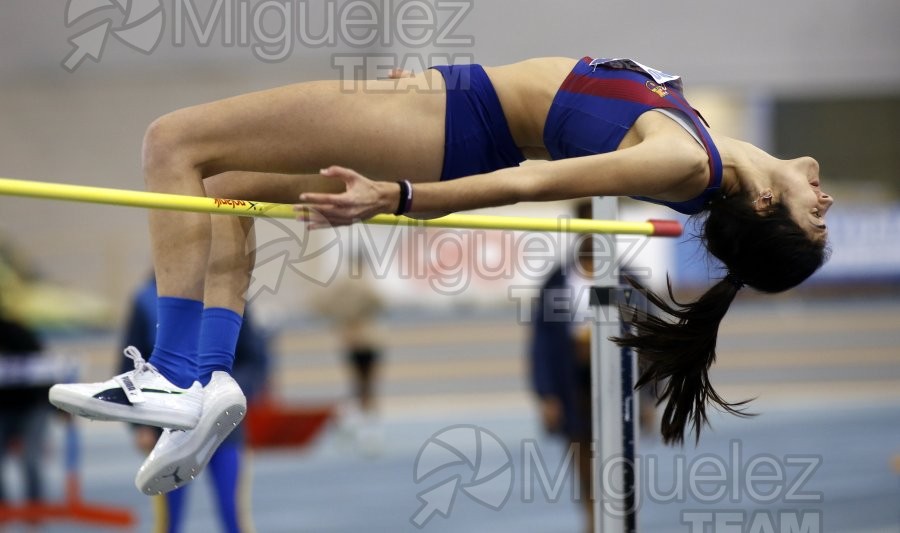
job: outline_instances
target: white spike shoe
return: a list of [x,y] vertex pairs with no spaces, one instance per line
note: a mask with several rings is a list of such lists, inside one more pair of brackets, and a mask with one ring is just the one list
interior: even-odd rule
[[148,495],[162,494],[183,486],[200,474],[217,448],[242,420],[246,412],[246,400],[238,385],[230,375],[225,372],[218,371],[213,373],[211,380],[203,390],[203,407],[199,422],[195,428],[184,431],[175,429],[166,429],[136,475],[135,484],[139,491]]
[[151,364],[146,362],[136,348],[129,346],[124,351],[125,356],[134,361],[134,370],[118,375],[104,382],[93,383],[59,384],[52,386],[49,392],[49,400],[55,406],[72,414],[95,420],[114,420],[154,426],[187,429],[193,428],[199,422],[203,400],[203,390],[199,382],[194,382],[190,388],[181,388],[171,383]]

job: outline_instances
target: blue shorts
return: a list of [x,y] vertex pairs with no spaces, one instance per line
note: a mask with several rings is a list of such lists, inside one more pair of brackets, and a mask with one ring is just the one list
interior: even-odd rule
[[480,65],[438,66],[432,67],[443,74],[446,87],[445,148],[441,180],[448,180],[470,175],[485,173],[504,168],[518,166],[525,158],[514,141],[497,95],[486,73]]

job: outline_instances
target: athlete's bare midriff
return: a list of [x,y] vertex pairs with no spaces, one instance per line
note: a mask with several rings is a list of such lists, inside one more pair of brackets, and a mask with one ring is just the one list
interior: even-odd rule
[[514,140],[525,156],[531,159],[549,159],[549,154],[544,146],[543,137],[544,124],[557,91],[577,62],[576,58],[557,58],[532,59],[513,64],[496,67],[484,67],[497,93],[508,122]]
[[[514,140],[528,159],[551,159],[543,141],[543,131],[550,108],[559,88],[579,60],[571,58],[550,57],[533,59],[498,67],[484,67],[495,89],[505,114]],[[650,135],[672,135],[685,139],[691,139],[689,134],[667,117],[659,113],[646,112],[637,119],[617,148],[622,149],[638,144]]]

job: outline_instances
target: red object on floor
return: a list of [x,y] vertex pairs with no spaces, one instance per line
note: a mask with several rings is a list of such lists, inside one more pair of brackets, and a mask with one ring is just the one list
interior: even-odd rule
[[65,497],[63,503],[27,503],[20,506],[9,506],[0,504],[0,524],[8,522],[21,522],[31,524],[41,524],[45,522],[69,522],[121,528],[132,528],[137,521],[132,509],[104,505],[87,503],[82,500],[79,474],[80,460],[80,447],[77,427],[71,418],[67,418],[65,437]]
[[59,504],[41,503],[28,503],[21,506],[12,506],[0,505],[0,524],[8,522],[21,522],[31,524],[40,524],[53,521],[62,522],[71,522],[111,527],[132,528],[136,523],[136,517],[130,509],[86,503],[81,498],[79,481],[77,475],[68,473],[66,483],[66,497],[64,502]]
[[251,448],[259,449],[272,448],[301,448],[307,446],[321,433],[329,419],[334,415],[335,407],[331,404],[316,406],[289,406],[278,403],[268,396],[250,405],[244,423],[246,428],[248,444]]

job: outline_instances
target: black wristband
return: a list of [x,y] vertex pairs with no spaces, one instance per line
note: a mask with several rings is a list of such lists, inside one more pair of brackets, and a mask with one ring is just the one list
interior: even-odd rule
[[408,213],[410,211],[412,204],[412,184],[407,180],[401,180],[397,182],[400,187],[400,192],[398,206],[394,214],[398,216]]

